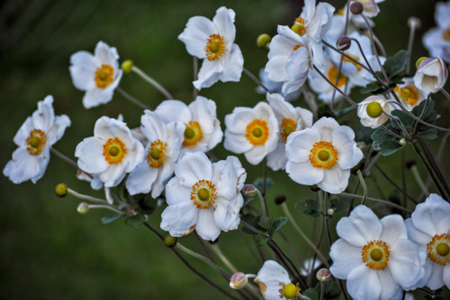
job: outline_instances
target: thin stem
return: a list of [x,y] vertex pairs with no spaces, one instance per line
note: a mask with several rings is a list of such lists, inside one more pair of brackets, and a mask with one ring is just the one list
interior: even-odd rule
[[109,205],[88,205],[89,209],[94,209],[98,208],[107,209],[122,215],[126,214],[122,211],[121,211],[114,207]]
[[419,186],[422,190],[422,191],[425,195],[429,195],[429,193],[428,189],[424,183],[419,173],[418,169],[416,165],[412,165],[410,169],[411,170],[416,181]]
[[266,234],[255,228],[241,219],[240,221],[242,225],[251,231],[259,235],[263,236],[267,238],[270,238],[270,236]]
[[376,48],[375,45],[373,32],[369,22],[367,18],[364,14],[361,14],[364,20],[367,25],[369,32],[371,40],[372,50],[375,56],[380,67],[382,73],[385,79],[385,83],[389,83],[389,80],[381,62]]
[[323,206],[325,210],[325,214],[323,216],[324,221],[328,240],[330,248],[332,244],[333,243],[332,241],[331,234],[329,226],[329,220],[327,210],[328,204],[327,206],[327,201],[325,198],[324,192],[322,190],[318,192],[319,196],[319,203]]
[[383,45],[380,40],[379,40],[375,34],[373,34],[373,38],[379,49],[384,57],[388,56],[387,55]]
[[414,203],[417,204],[419,203],[404,190],[399,186],[390,178],[388,176],[382,169],[382,168],[375,164],[375,168],[380,172],[385,179],[399,191],[403,194],[410,200]]
[[[396,204],[389,201],[384,200],[370,197],[366,197],[365,199],[371,201],[385,204],[386,205],[394,207],[398,209],[406,212],[410,214],[412,213],[411,211],[401,206]],[[364,197],[364,196],[348,193],[343,192],[340,195],[363,199]]]
[[370,70],[370,72],[375,78],[382,86],[387,87],[387,84],[384,82],[378,77],[373,69],[370,64],[361,46],[359,41],[357,39],[353,38],[350,39],[356,43],[359,49],[361,54],[367,65]]
[[407,50],[409,54],[409,55],[406,67],[406,74],[409,74],[410,71],[412,51],[414,38],[415,33],[415,29],[416,29],[414,25],[413,24],[410,28],[410,32],[408,42]]
[[358,168],[357,173],[358,177],[360,181],[361,185],[363,189],[363,197],[361,201],[361,204],[364,204],[367,197],[367,187],[363,176],[360,170]]
[[260,80],[247,69],[244,67],[243,69],[244,73],[258,85],[262,87],[266,92],[270,94],[272,93],[268,88],[264,86]]
[[324,263],[327,268],[331,267],[330,266],[327,261],[325,257],[322,253],[316,246],[306,235],[301,229],[295,221],[295,220],[289,210],[286,203],[283,203],[281,206],[290,223],[298,233],[307,243],[315,253],[319,256],[320,260]]
[[219,246],[218,243],[214,243],[216,244],[210,244],[210,247],[213,251],[219,258],[227,267],[227,268],[233,273],[239,272],[238,271],[225,255],[224,255]]
[[446,100],[450,100],[450,93],[445,90],[446,89],[442,89],[440,90],[443,95],[448,99]]
[[266,200],[258,189],[256,189],[256,192],[259,199],[260,199],[261,205],[263,209],[264,217],[269,237],[270,236],[272,236],[272,231],[271,227],[269,223],[269,214]]
[[321,281],[320,284],[320,300],[323,300],[324,294],[324,282]]
[[92,197],[87,195],[81,194],[69,188],[67,190],[69,194],[70,194],[80,199],[87,200],[92,202],[104,204],[108,204],[109,203],[105,200],[98,198]]
[[322,39],[322,43],[326,46],[338,53],[345,57],[349,60],[356,64],[357,65],[365,69],[369,72],[371,72],[371,70],[366,66],[355,59],[347,54],[340,50],[339,50],[330,44],[323,40]]
[[163,94],[166,98],[167,99],[173,99],[173,97],[165,88],[152,78],[146,74],[140,69],[137,67],[133,65],[132,67],[132,71],[136,73],[138,75],[143,79],[152,85]]
[[117,87],[116,89],[124,98],[128,100],[132,103],[138,106],[143,109],[150,109],[150,107],[144,104],[143,103],[132,96],[120,87]]
[[[425,101],[426,101],[423,109],[420,114],[418,118],[420,119],[424,116],[426,112],[431,99],[431,94],[430,94]],[[416,121],[415,120],[413,127],[413,131],[412,131],[414,135],[417,133],[418,122]]]
[[52,146],[50,149],[53,154],[54,154],[66,162],[73,166],[77,169],[78,169],[78,166],[76,162],[63,154],[54,148]]
[[358,107],[358,105],[350,98],[338,87],[333,83],[314,65],[313,67],[323,79],[324,79],[338,91],[349,103],[355,107]]

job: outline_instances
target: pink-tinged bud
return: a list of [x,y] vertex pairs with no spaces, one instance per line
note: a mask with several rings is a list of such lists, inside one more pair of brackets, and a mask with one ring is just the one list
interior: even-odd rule
[[241,289],[245,287],[247,285],[248,281],[246,274],[239,272],[235,273],[234,273],[230,279],[230,284],[229,284],[232,289]]
[[319,270],[316,275],[317,279],[321,282],[325,282],[330,280],[331,279],[331,275],[330,271],[326,268],[323,268]]
[[445,84],[447,80],[448,76],[448,70],[446,65],[443,60],[439,57],[435,58],[428,58],[422,59],[418,65],[416,73],[413,79],[416,87],[427,93],[435,93],[441,90]]
[[253,197],[257,194],[256,190],[257,191],[256,187],[252,184],[245,184],[241,191],[244,196],[247,197]]
[[362,13],[364,8],[362,3],[357,1],[355,2],[353,2],[350,6],[350,10],[352,14],[358,15]]
[[336,45],[337,49],[344,51],[350,48],[352,42],[350,38],[347,36],[343,35],[337,40]]

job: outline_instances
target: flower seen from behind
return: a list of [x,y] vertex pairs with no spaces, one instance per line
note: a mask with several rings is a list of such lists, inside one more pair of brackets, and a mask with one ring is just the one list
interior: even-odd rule
[[443,88],[448,78],[448,70],[447,66],[441,58],[437,57],[438,58],[426,58],[420,61],[418,65],[416,73],[413,78],[415,86],[427,93],[436,93]]
[[405,108],[410,111],[422,101],[426,99],[429,93],[423,91],[416,87],[412,78],[404,78],[401,80],[405,83],[400,84],[395,87],[394,91],[397,95],[403,106]]

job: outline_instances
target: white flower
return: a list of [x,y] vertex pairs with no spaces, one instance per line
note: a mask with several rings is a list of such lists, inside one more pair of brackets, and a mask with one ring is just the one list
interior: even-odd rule
[[320,3],[316,5],[316,0],[304,0],[305,6],[303,7],[301,15],[297,18],[295,20],[294,24],[291,29],[296,33],[301,36],[305,35],[312,40],[317,43],[321,43],[321,40],[329,29],[330,29],[332,16],[335,9],[333,6],[327,3]]
[[376,128],[384,124],[389,118],[383,111],[390,114],[391,107],[385,99],[378,96],[370,96],[358,104],[357,114],[360,119],[362,125],[366,127]]
[[340,126],[335,119],[323,117],[311,127],[290,134],[287,140],[286,147],[286,153],[288,160],[286,167],[286,171],[292,180],[300,184],[307,185],[316,185],[324,191],[334,194],[340,193],[346,189],[351,169],[362,159],[363,155],[362,151],[358,148],[354,139],[355,135],[353,130],[347,126]]
[[205,87],[209,87],[219,80],[223,82],[232,81],[239,81],[242,73],[244,60],[242,54],[238,45],[234,43],[236,30],[234,25],[235,13],[232,9],[228,9],[224,7],[220,7],[216,12],[215,18],[211,21],[204,17],[198,16],[190,18],[183,33],[180,34],[178,38],[185,43],[187,51],[192,55],[196,57],[204,60],[201,68],[198,74],[198,80],[193,82],[195,88],[200,89]]
[[271,260],[267,260],[259,271],[255,279],[254,280],[258,285],[265,300],[294,299],[297,294],[301,291],[295,284],[291,283],[289,275],[285,269],[281,265],[275,261]]
[[197,151],[206,152],[214,148],[217,144],[221,142],[223,137],[223,132],[220,126],[220,122],[217,118],[216,111],[216,105],[214,101],[201,96],[197,96],[196,100],[190,103],[189,106],[178,100],[167,100],[163,102],[156,108],[155,112],[165,123],[176,122],[180,122],[185,126],[182,152],[195,152]]
[[435,58],[427,58],[421,61],[418,67],[413,79],[416,86],[420,89],[428,93],[435,93],[442,89],[446,82],[448,77],[448,70],[446,65],[443,60],[439,57]]
[[334,262],[330,269],[331,273],[337,278],[347,280],[347,290],[354,300],[401,299],[401,289],[409,289],[424,275],[424,271],[419,252],[412,241],[408,240],[405,223],[400,215],[390,215],[379,220],[372,210],[361,204],[353,210],[349,217],[342,218],[337,225],[337,234],[341,237],[331,247],[330,256]]
[[403,78],[404,84],[397,85],[394,90],[394,91],[398,96],[404,108],[410,111],[421,102],[427,98],[429,93],[423,91],[416,87],[412,78]]
[[108,102],[112,99],[114,90],[117,87],[122,76],[122,71],[119,67],[118,60],[119,56],[115,47],[109,47],[105,42],[99,41],[96,46],[94,55],[85,51],[79,51],[71,56],[71,62],[70,71],[74,85],[78,89],[86,92],[83,98],[83,104],[85,108],[91,108]]
[[427,256],[425,262],[425,268],[426,274],[418,287],[425,285],[434,290],[438,289],[445,285],[450,289],[450,204],[446,201],[436,194],[430,194],[426,201],[417,205],[410,219],[405,220],[408,236],[411,240],[419,244],[418,248],[423,254]]
[[429,30],[423,37],[423,43],[430,53],[431,56],[436,57],[440,57],[449,64],[450,62],[450,17],[449,19],[450,11],[450,2],[437,2],[435,9],[435,20],[438,26],[439,27]]
[[322,263],[319,259],[309,258],[305,260],[304,261],[300,271],[302,276],[308,276],[312,272],[318,268]]
[[144,115],[141,118],[141,128],[142,132],[148,140],[146,148],[148,153],[144,153],[144,159],[129,175],[126,181],[126,185],[129,192],[132,196],[139,193],[147,194],[151,191],[152,197],[156,199],[163,191],[166,183],[172,175],[174,170],[174,166],[180,154],[185,126],[180,123],[173,122],[166,125],[164,122],[159,119],[156,113],[146,110]]
[[[259,77],[263,85],[272,93],[280,93],[282,90],[283,83],[281,82],[276,82],[269,79],[267,74],[264,69],[261,69],[259,73]],[[301,90],[300,89],[295,91],[284,96],[285,100],[289,102],[293,101],[299,97],[301,92]],[[256,87],[256,92],[259,94],[265,94],[267,93],[265,89],[260,86]]]
[[312,126],[313,119],[313,115],[311,111],[299,107],[295,107],[284,99],[280,94],[271,94],[267,93],[267,99],[273,111],[278,122],[280,136],[279,137],[276,149],[268,154],[267,161],[267,165],[275,171],[281,169],[285,169],[287,161],[285,150],[285,144],[289,135],[293,132]]
[[224,161],[220,161],[212,164],[204,153],[200,152],[187,153],[180,159],[175,167],[175,177],[170,180],[166,187],[166,199],[168,206],[162,214],[161,228],[170,232],[170,235],[177,237],[188,234],[195,229],[199,236],[206,240],[215,241],[219,235],[221,230],[226,231],[237,229],[240,222],[239,212],[243,204],[243,197],[240,191],[243,186],[247,174],[236,157],[230,156]]
[[278,126],[276,118],[272,110],[268,104],[264,102],[259,102],[254,108],[240,107],[236,107],[231,114],[226,115],[225,120],[226,128],[224,145],[225,149],[238,154],[244,153],[245,156],[249,163],[255,165],[261,162],[265,156],[276,148],[278,139]]
[[69,118],[65,115],[55,116],[52,104],[53,100],[53,96],[47,96],[44,100],[38,102],[38,108],[31,117],[28,117],[14,137],[14,143],[19,147],[13,152],[12,159],[7,164],[3,170],[3,174],[8,177],[13,183],[18,184],[30,180],[34,183],[43,176],[50,159],[50,147],[63,136],[65,130],[71,123]]
[[94,136],[85,139],[77,145],[75,155],[78,159],[78,165],[80,169],[87,173],[94,175],[98,175],[98,179],[107,187],[117,186],[125,175],[133,170],[142,160],[144,156],[144,149],[141,143],[131,135],[131,132],[124,122],[104,116],[97,120],[94,129]]

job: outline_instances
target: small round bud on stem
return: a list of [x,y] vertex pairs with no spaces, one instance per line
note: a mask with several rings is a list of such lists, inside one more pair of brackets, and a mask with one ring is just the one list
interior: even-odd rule
[[261,48],[267,47],[271,40],[271,36],[267,34],[262,34],[258,36],[257,41],[257,46]]
[[229,284],[230,288],[235,289],[240,289],[244,288],[247,284],[248,283],[248,279],[246,275],[245,274],[241,272],[236,272],[238,273],[234,273],[230,279],[230,283]]
[[412,167],[416,166],[416,162],[417,163],[415,160],[411,159],[407,161],[406,162],[406,167],[407,169],[411,169]]
[[337,40],[336,45],[337,49],[344,51],[350,48],[352,42],[350,38],[348,36],[344,35]]
[[165,245],[170,248],[172,248],[176,246],[177,242],[177,238],[170,235],[168,235],[167,237],[166,235],[165,241]]
[[77,211],[81,214],[86,214],[89,210],[90,208],[88,204],[84,202],[80,203],[77,209]]
[[311,185],[310,188],[313,192],[317,192],[321,190],[320,189],[317,185]]
[[285,195],[279,194],[281,195],[277,195],[275,199],[275,203],[278,205],[279,205],[283,204],[286,200],[287,199]]
[[257,190],[255,186],[252,184],[246,184],[242,189],[242,194],[246,197],[253,197],[257,194]]
[[407,144],[407,140],[404,138],[403,138],[399,140],[399,144],[403,146]]
[[418,18],[413,16],[408,19],[408,26],[411,28],[420,29],[421,27],[421,20]]
[[335,212],[334,209],[331,208],[327,210],[327,212],[328,216],[332,216],[334,213]]
[[131,73],[133,64],[134,63],[130,60],[126,60],[122,63],[121,67],[124,73],[129,74],[127,73]]
[[67,185],[63,183],[61,183],[57,185],[55,189],[55,192],[58,197],[65,197],[67,195],[68,191]]
[[357,1],[354,1],[350,6],[350,10],[352,14],[357,15],[361,14],[362,13],[364,8],[362,3]]
[[325,282],[330,280],[331,279],[331,275],[330,271],[326,268],[323,268],[319,270],[316,275],[317,279],[321,282]]

